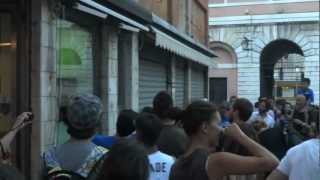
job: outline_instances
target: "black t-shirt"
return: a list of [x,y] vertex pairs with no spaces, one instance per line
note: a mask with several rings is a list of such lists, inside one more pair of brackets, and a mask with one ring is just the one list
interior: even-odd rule
[[287,149],[286,141],[285,140],[285,136],[283,135],[283,131],[281,127],[279,126],[275,126],[275,127],[268,129],[260,133],[258,136],[260,144],[270,151],[275,155],[276,155],[278,159],[282,159],[286,153]]

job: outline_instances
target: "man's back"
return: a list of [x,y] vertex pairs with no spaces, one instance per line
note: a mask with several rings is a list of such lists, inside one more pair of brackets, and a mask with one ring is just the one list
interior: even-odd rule
[[171,169],[171,167],[174,163],[174,158],[170,156],[159,151],[149,155],[148,157],[150,165],[151,170],[149,180],[168,180]]
[[61,145],[57,147],[55,152],[57,160],[61,166],[62,169],[64,169],[72,171],[77,171],[85,161],[90,154],[94,150],[95,146],[93,143],[70,142]]
[[310,140],[305,142],[301,144],[290,149],[287,153],[287,154],[282,160],[277,169],[279,171],[287,176],[288,176],[289,180],[319,180],[320,178],[320,139],[312,139]]
[[107,151],[107,150],[101,147],[97,146],[92,143],[88,143],[77,141],[72,142],[68,141],[68,142],[59,146],[51,148],[50,150],[44,153],[43,157],[45,170],[44,175],[59,170],[66,170],[74,172],[84,177],[88,175],[94,166]]

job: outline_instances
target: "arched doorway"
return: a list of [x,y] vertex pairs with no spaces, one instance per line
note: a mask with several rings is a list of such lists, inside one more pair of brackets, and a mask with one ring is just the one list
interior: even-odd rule
[[237,57],[233,47],[223,42],[210,42],[210,48],[215,52],[218,57],[216,59],[217,63],[217,67],[209,70],[209,79],[210,77],[209,86],[209,100],[214,103],[219,104],[223,102],[228,100],[232,96],[237,95],[237,67],[236,65],[237,61]]
[[[260,58],[260,96],[267,97],[273,97],[275,94],[274,86],[275,84],[275,78],[281,81],[284,80],[283,75],[283,70],[285,69],[290,72],[295,73],[295,79],[291,79],[292,81],[296,81],[300,80],[303,75],[303,68],[301,68],[301,58],[297,58],[297,61],[292,59],[298,55],[303,58],[304,54],[301,48],[295,43],[289,40],[285,39],[279,39],[269,43],[262,51]],[[296,73],[300,73],[300,77],[296,77]],[[293,53],[296,56],[292,56]],[[284,66],[282,65],[287,64]]]

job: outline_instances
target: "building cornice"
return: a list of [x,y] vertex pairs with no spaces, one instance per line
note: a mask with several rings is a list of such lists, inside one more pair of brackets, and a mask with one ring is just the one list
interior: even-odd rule
[[232,7],[244,6],[257,5],[271,5],[276,4],[274,5],[281,4],[297,3],[314,2],[319,2],[319,0],[287,0],[275,1],[271,0],[269,1],[251,2],[247,2],[229,3],[227,2],[218,4],[214,3],[211,3],[208,5],[209,9],[212,8]]
[[319,12],[310,12],[306,13],[296,13],[276,14],[256,15],[235,16],[214,17],[210,17],[209,20],[209,25],[211,26],[224,25],[235,25],[254,24],[275,23],[297,22],[318,22],[320,21]]

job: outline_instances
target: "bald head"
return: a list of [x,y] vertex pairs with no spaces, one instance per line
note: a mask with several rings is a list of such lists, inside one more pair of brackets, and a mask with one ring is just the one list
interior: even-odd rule
[[297,95],[296,100],[296,108],[298,109],[302,109],[307,104],[306,97],[303,95]]

